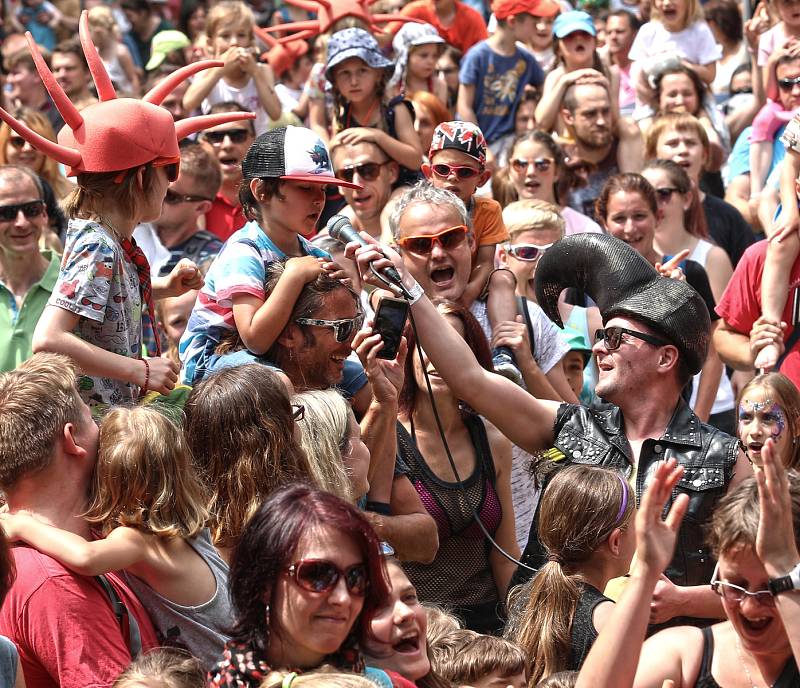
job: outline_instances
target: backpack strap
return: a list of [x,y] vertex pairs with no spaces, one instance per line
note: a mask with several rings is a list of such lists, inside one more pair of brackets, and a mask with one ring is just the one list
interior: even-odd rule
[[522,296],[517,296],[517,303],[519,312],[523,315],[526,325],[528,333],[532,355],[535,357],[535,341],[531,317],[527,305],[527,299]]
[[103,588],[110,600],[112,609],[123,632],[125,627],[124,621],[127,619],[128,634],[128,648],[132,659],[138,656],[142,650],[141,636],[138,622],[130,612],[105,575],[101,574],[94,577]]

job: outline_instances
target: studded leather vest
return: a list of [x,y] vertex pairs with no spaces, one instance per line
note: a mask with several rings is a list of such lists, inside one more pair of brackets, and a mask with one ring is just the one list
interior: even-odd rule
[[[680,493],[688,494],[690,499],[688,510],[680,529],[675,554],[665,573],[674,583],[684,586],[709,584],[716,563],[705,541],[705,531],[717,502],[726,492],[738,454],[738,444],[736,439],[700,421],[684,401],[680,400],[664,435],[658,440],[648,439],[642,444],[634,488],[639,503],[658,461],[674,457],[685,469],[684,475],[671,495],[668,508]],[[589,407],[562,404],[556,417],[554,446],[565,456],[558,463],[562,465],[579,464],[617,468],[628,478],[633,471],[631,449],[623,429],[624,421],[620,409],[614,405],[598,402]],[[537,570],[546,561],[544,551],[538,539],[538,508],[522,561]],[[519,566],[511,585],[523,582],[531,576],[531,572]]]

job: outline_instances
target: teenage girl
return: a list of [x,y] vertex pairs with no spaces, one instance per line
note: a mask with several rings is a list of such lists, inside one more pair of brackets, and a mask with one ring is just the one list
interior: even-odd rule
[[142,602],[165,642],[182,646],[208,663],[213,662],[227,638],[224,629],[232,616],[227,592],[228,567],[212,544],[206,525],[207,516],[205,491],[191,464],[191,456],[182,431],[158,411],[147,407],[116,408],[106,415],[101,428],[92,499],[84,518],[97,526],[104,538],[89,542],[80,536],[43,523],[32,516],[20,513],[2,515],[2,525],[9,538],[23,541],[81,575],[94,576],[124,569],[126,582]]
[[553,477],[543,495],[540,507],[539,537],[548,554],[548,561],[531,581],[515,591],[511,616],[504,636],[521,645],[527,654],[531,668],[530,685],[556,672],[579,669],[613,607],[613,602],[601,593],[610,580],[628,573],[636,544],[633,520],[636,509],[634,494],[624,477],[614,470],[575,464],[563,469]]
[[333,133],[337,134],[343,130],[348,130],[338,138],[344,145],[368,142],[376,144],[389,156],[409,170],[419,170],[422,160],[421,144],[413,124],[413,107],[410,102],[397,98],[387,101],[387,84],[395,65],[383,56],[374,37],[364,29],[348,28],[333,34],[329,40],[326,76],[332,87],[334,102]]

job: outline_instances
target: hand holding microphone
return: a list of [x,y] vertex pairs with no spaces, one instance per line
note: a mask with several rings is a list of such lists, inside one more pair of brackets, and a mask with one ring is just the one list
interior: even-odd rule
[[[347,250],[346,256],[356,261],[363,279],[370,281],[367,270],[371,270],[378,275],[382,282],[376,286],[390,285],[404,290],[400,273],[383,251],[381,246],[373,240],[367,241],[354,229],[349,219],[342,215],[335,215],[329,219],[326,226],[329,236],[346,246],[355,243],[360,245],[358,252]],[[389,263],[379,267],[376,263],[383,261]],[[360,249],[369,248],[366,252]]]

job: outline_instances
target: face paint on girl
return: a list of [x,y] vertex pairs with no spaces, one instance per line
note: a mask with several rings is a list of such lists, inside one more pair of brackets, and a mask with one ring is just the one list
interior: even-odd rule
[[748,392],[748,398],[741,400],[738,411],[738,435],[750,460],[760,466],[761,450],[766,439],[772,438],[779,456],[785,461],[792,442],[786,430],[786,417],[781,407],[765,394],[765,389],[755,389]]

